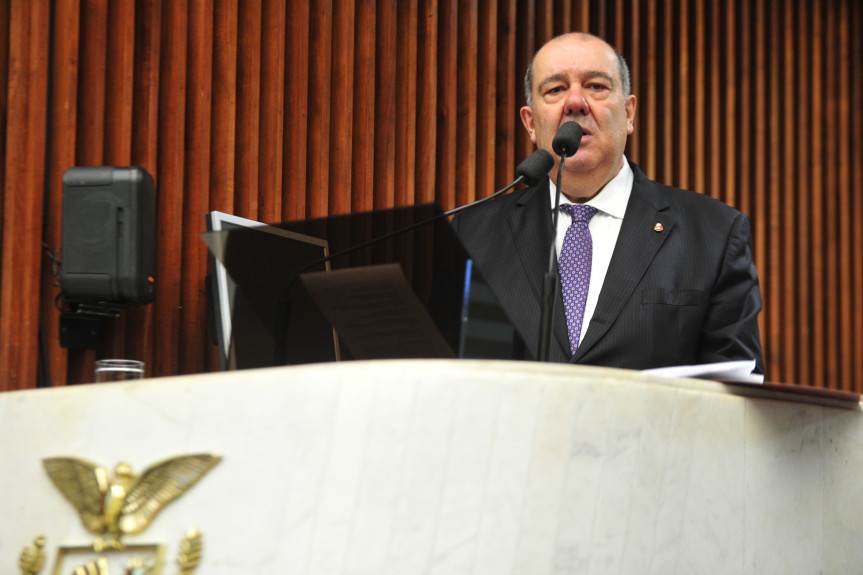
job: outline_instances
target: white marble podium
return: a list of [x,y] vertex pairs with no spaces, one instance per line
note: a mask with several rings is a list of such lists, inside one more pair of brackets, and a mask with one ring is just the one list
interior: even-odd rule
[[181,454],[211,451],[224,458],[198,485],[164,510],[144,533],[123,539],[128,543],[166,543],[166,575],[175,574],[180,537],[192,526],[203,532],[203,558],[197,574],[608,574],[838,574],[863,573],[863,416],[859,404],[810,398],[694,380],[665,379],[622,370],[528,363],[475,361],[394,361],[330,364],[104,384],[0,394],[0,571],[14,573],[19,552],[38,534],[45,534],[48,561],[41,573],[53,573],[57,546],[88,544],[94,539],[42,469],[41,458],[63,455],[86,459],[110,468],[125,460],[138,472],[157,461]]

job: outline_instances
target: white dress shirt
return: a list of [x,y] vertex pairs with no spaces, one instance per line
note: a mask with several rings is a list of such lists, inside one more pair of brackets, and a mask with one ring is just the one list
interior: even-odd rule
[[[579,343],[583,340],[594,312],[620,230],[634,181],[634,175],[628,163],[624,157],[623,166],[616,176],[586,204],[594,207],[598,210],[591,220],[589,226],[593,248],[590,283]],[[559,211],[556,235],[556,252],[560,254],[567,229],[573,220],[565,211]],[[550,181],[550,195],[552,210],[556,203],[555,198],[557,192],[555,181]],[[565,196],[561,196],[560,205],[571,203]]]

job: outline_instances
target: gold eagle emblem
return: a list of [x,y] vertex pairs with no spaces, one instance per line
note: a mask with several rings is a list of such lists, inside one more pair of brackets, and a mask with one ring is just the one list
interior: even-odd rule
[[[42,462],[51,480],[78,512],[86,529],[99,537],[94,547],[120,549],[124,548],[119,540],[122,535],[139,533],[146,529],[160,511],[192,487],[222,459],[218,456],[207,454],[196,454],[175,457],[150,466],[141,474],[136,476],[129,465],[121,462],[115,468],[111,478],[105,468],[84,460],[66,457],[47,458]],[[110,539],[105,543],[100,539],[106,536]]]

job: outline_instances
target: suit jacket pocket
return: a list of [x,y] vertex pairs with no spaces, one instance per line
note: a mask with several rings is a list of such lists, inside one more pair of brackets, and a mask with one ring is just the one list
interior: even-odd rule
[[655,365],[684,365],[696,362],[704,317],[709,305],[709,298],[707,292],[700,290],[669,290],[660,288],[643,290],[639,316],[645,323],[645,328],[652,335],[644,345]]

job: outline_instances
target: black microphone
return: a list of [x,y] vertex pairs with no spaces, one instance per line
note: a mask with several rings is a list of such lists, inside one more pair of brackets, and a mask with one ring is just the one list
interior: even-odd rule
[[557,227],[561,192],[562,176],[564,164],[567,158],[575,155],[579,147],[583,133],[583,129],[577,122],[571,121],[561,125],[552,142],[552,148],[561,158],[557,173],[555,203],[553,211],[552,240],[550,248],[548,269],[544,278],[540,324],[540,335],[538,355],[538,360],[544,362],[549,361],[550,349],[550,343],[553,332],[553,320],[556,294],[559,281],[559,274],[555,272]]
[[511,184],[489,196],[456,208],[442,214],[442,216],[447,216],[454,215],[474,206],[497,197],[523,182],[529,185],[533,185],[539,182],[542,178],[547,176],[554,164],[554,160],[551,154],[545,150],[541,149],[537,149],[517,166],[516,171],[517,177]]
[[578,149],[583,135],[583,128],[577,123],[572,121],[563,124],[554,138],[552,142],[552,148],[557,155],[561,156],[572,157]]
[[554,164],[554,160],[550,153],[542,149],[538,149],[520,163],[516,169],[517,176],[523,177],[525,182],[529,185],[533,185],[539,182],[543,178],[547,176]]

